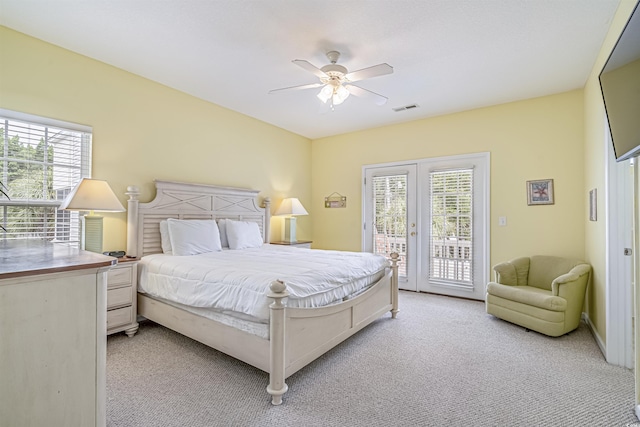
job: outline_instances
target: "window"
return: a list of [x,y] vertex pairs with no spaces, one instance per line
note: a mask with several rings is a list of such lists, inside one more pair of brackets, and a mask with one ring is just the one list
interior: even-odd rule
[[374,225],[374,243],[373,252],[387,256],[394,251],[400,255],[399,274],[402,278],[406,276],[406,263],[407,245],[406,224],[407,214],[406,210],[407,202],[407,174],[384,176],[374,176],[372,182],[373,187]]
[[471,286],[473,281],[472,256],[473,184],[473,170],[469,169],[446,171],[435,171],[430,173],[431,215],[431,248],[430,279],[448,281]]
[[0,179],[9,198],[0,197],[0,223],[7,231],[0,231],[0,238],[9,239],[40,239],[71,244],[77,244],[79,240],[79,213],[59,210],[58,205],[83,177],[91,177],[91,128],[84,126],[0,109]]

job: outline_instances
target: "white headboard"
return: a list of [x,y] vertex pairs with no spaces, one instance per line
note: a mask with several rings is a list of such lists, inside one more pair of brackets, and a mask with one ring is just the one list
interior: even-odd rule
[[168,218],[187,219],[219,219],[226,218],[238,220],[256,222],[261,230],[265,243],[269,243],[270,215],[270,198],[264,198],[264,207],[260,207],[257,203],[258,191],[248,189],[199,184],[155,180],[156,196],[152,201],[145,203],[140,203],[138,199],[140,193],[137,186],[129,186],[126,193],[129,197],[128,202],[127,237],[127,255],[133,257],[141,257],[145,255],[162,252],[159,225],[160,221]]

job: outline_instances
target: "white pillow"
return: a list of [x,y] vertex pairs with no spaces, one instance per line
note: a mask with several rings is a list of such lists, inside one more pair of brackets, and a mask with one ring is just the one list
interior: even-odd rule
[[218,225],[221,243],[222,248],[228,248],[229,246],[226,228],[227,219],[219,219],[217,223]]
[[220,239],[219,231],[215,220],[180,220],[169,218],[167,221],[170,237],[172,250],[173,255],[183,256],[218,251],[222,250]]
[[172,254],[172,250],[169,230],[167,220],[162,220],[159,224],[161,239],[161,245],[163,253],[170,255]]
[[227,220],[226,225],[227,236],[230,249],[242,249],[246,248],[259,247],[263,245],[263,239],[257,223],[241,221]]

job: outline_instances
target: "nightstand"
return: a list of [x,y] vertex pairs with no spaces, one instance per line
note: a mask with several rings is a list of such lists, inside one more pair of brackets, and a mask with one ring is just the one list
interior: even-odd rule
[[109,270],[107,276],[107,335],[123,331],[131,338],[138,330],[137,315],[137,266],[139,258],[118,258],[118,263]]
[[282,241],[270,242],[270,244],[279,245],[291,246],[299,248],[304,248],[311,249],[311,247],[312,241],[308,241],[301,240],[294,242]]

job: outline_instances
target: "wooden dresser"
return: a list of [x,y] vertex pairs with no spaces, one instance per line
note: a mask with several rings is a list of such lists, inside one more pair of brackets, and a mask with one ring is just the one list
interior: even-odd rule
[[1,424],[9,426],[94,426],[101,427],[105,426],[106,382],[106,295],[107,273],[116,262],[115,258],[40,241],[0,241],[0,404]]

